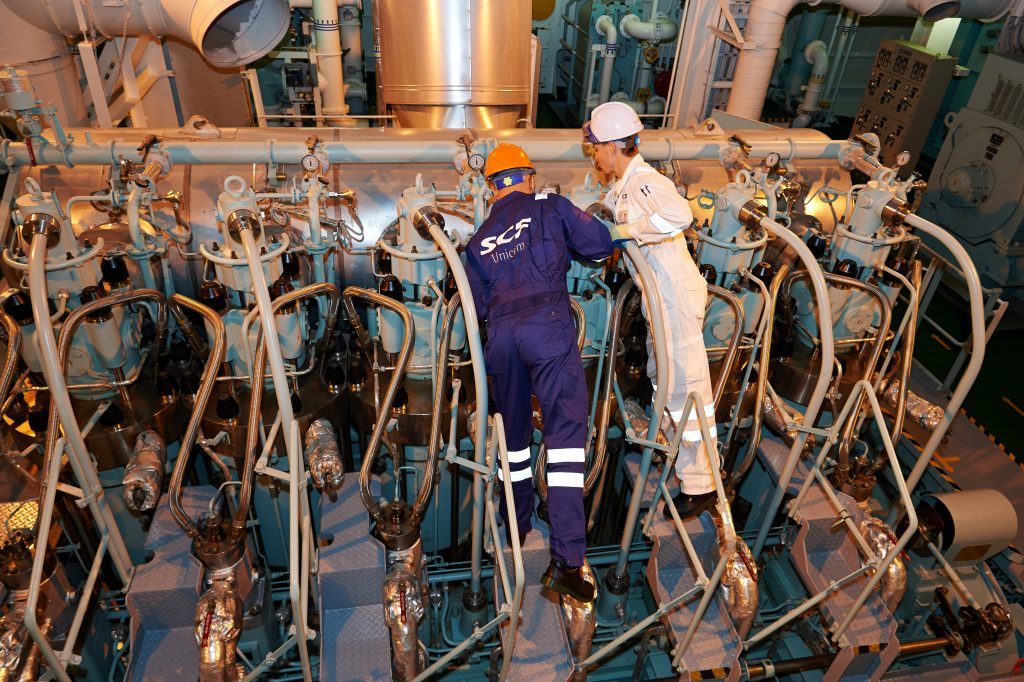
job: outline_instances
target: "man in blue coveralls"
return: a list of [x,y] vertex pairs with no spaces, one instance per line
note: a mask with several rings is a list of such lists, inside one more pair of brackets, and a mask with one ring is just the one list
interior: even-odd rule
[[[535,169],[523,149],[503,142],[488,157],[484,172],[495,193],[490,214],[466,247],[466,266],[479,318],[487,321],[486,363],[496,405],[504,419],[517,526],[521,537],[531,530],[534,505],[530,445],[533,430],[531,394],[536,394],[542,410],[548,456],[547,477],[552,560],[541,582],[556,592],[587,602],[594,598],[594,588],[580,573],[586,547],[583,496],[588,409],[587,391],[566,282],[566,273],[571,256],[597,261],[613,253],[613,245],[606,227],[558,194],[534,194]],[[507,528],[510,521],[505,503],[500,510]]]

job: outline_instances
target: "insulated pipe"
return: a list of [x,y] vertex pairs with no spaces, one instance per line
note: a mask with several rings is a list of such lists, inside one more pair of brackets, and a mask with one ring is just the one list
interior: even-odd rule
[[[984,359],[986,339],[984,296],[976,268],[966,250],[950,233],[933,223],[914,214],[906,214],[902,221],[907,225],[930,235],[940,241],[952,253],[961,269],[968,288],[971,314],[971,348],[970,359],[945,409],[943,417],[931,435],[907,479],[907,489],[912,492],[926,471],[932,458],[980,371]],[[887,522],[890,527],[905,511],[895,506]]]
[[[298,129],[276,128],[270,136],[265,128],[224,128],[216,138],[205,140],[196,139],[175,129],[74,129],[68,132],[76,139],[64,150],[47,141],[35,141],[31,154],[24,142],[0,141],[0,168],[34,164],[110,165],[118,163],[118,156],[134,162],[141,162],[139,147],[147,135],[158,135],[161,140],[161,148],[173,163],[204,165],[267,163],[296,164],[309,153],[305,141],[308,134]],[[344,140],[322,142],[321,146],[333,164],[426,163],[448,163],[463,147],[451,138],[451,131],[374,129],[346,129],[341,135]],[[831,140],[816,130],[790,129],[773,131],[745,130],[744,139],[751,147],[750,156],[758,158],[777,151],[786,159],[835,159],[848,143]],[[588,161],[577,131],[542,129],[488,130],[488,139],[515,142],[536,162]],[[641,132],[645,160],[666,161],[676,159],[718,159],[732,144],[726,139],[696,139],[692,130],[659,129]]]
[[[279,43],[289,28],[290,12],[287,3],[280,0],[124,0],[114,3],[88,3],[88,23],[90,33],[97,32],[108,38],[126,36],[171,36],[192,44],[211,65],[223,68],[241,66],[264,56]],[[41,29],[54,32],[73,39],[78,38],[84,30],[79,21],[82,10],[76,0],[48,0],[44,2],[26,2],[18,0],[2,0],[6,5],[26,21]]]
[[180,306],[201,315],[212,331],[212,344],[204,366],[191,415],[180,445],[179,454],[176,460],[168,487],[169,505],[172,516],[185,533],[192,539],[198,535],[196,525],[184,510],[181,504],[181,491],[185,475],[191,459],[191,454],[201,427],[201,423],[215,385],[218,372],[224,357],[226,342],[225,326],[221,318],[215,311],[193,300],[176,293],[170,297],[169,306],[180,326],[187,318],[176,309]]
[[614,22],[609,15],[603,15],[597,19],[595,26],[596,31],[605,37],[605,43],[598,97],[598,104],[608,103],[611,90],[611,81],[614,74],[614,66],[617,49],[617,30]]
[[[834,342],[827,285],[818,263],[804,242],[782,225],[767,217],[765,210],[754,202],[749,202],[739,210],[739,217],[744,223],[756,219],[756,224],[780,238],[795,251],[807,270],[813,289],[819,327],[821,355],[819,374],[805,412],[804,424],[813,426],[821,409],[834,369]],[[752,549],[754,557],[758,557],[763,547],[776,514],[786,493],[808,436],[807,432],[801,431],[792,445]],[[760,409],[760,404],[756,404],[754,409]]]
[[[462,262],[454,246],[443,231],[444,220],[440,213],[425,206],[415,216],[414,224],[421,237],[425,239],[428,232],[441,251],[455,280],[462,304],[473,371],[476,400],[475,418],[476,423],[475,462],[482,467],[486,467],[486,446],[488,393],[486,371],[478,318],[471,287]],[[484,480],[479,471],[474,471],[473,497],[474,505],[471,529],[472,533],[470,590],[475,594],[481,593],[481,581],[484,523]]]
[[[751,5],[744,31],[745,48],[740,51],[726,112],[753,120],[759,120],[770,83],[787,18],[791,11],[805,0],[754,0]],[[931,22],[955,15],[966,18],[994,21],[1002,17],[1011,8],[1012,0],[967,0],[962,7],[960,0],[842,0],[839,4],[863,16],[923,17]]]
[[811,64],[812,68],[802,102],[798,110],[798,115],[792,123],[792,128],[800,128],[807,127],[811,124],[814,113],[818,111],[818,104],[828,70],[829,59],[826,44],[820,40],[814,40],[806,46],[803,53],[805,61]]
[[312,0],[313,25],[316,39],[316,58],[317,80],[324,116],[328,125],[333,126],[341,125],[343,121],[341,117],[348,113],[348,108],[345,103],[342,55],[342,47],[340,37],[339,12],[337,0]]
[[382,401],[378,407],[378,415],[362,460],[359,477],[359,489],[361,500],[373,519],[379,521],[383,520],[383,511],[370,490],[369,483],[373,460],[381,441],[384,429],[390,419],[391,406],[410,360],[415,336],[414,322],[411,313],[405,305],[375,291],[359,287],[349,286],[344,290],[343,297],[349,320],[355,330],[360,344],[368,354],[372,341],[361,323],[351,298],[358,297],[391,310],[399,316],[403,323],[403,338],[398,357],[389,384]]
[[[75,475],[85,494],[88,505],[101,533],[108,535],[110,554],[119,578],[125,586],[129,583],[132,572],[132,562],[113,513],[104,495],[102,486],[85,442],[70,400],[56,339],[50,318],[46,271],[47,231],[51,218],[45,215],[33,221],[31,215],[24,226],[33,233],[29,258],[29,281],[31,305],[36,328],[43,373],[50,391],[49,425],[47,431],[46,466],[60,466],[62,453],[54,452],[58,435],[58,418],[71,450],[70,462]],[[89,308],[88,303],[71,314],[66,324],[83,308]],[[98,299],[95,303],[109,306],[109,299]],[[163,299],[159,292],[149,291],[147,293]]]
[[667,103],[664,98],[656,95],[646,101],[642,102],[638,100],[631,100],[625,92],[619,92],[612,96],[611,101],[624,103],[631,107],[638,115],[659,115],[664,113]]
[[678,30],[678,24],[667,16],[658,16],[649,21],[644,21],[634,14],[626,14],[619,23],[619,31],[624,35],[638,40],[656,43],[670,41],[676,37]]

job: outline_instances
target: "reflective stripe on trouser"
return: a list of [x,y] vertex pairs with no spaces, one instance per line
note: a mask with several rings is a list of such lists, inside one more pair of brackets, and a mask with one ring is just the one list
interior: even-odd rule
[[[588,401],[587,391],[570,311],[566,299],[561,305],[527,315],[493,321],[489,325],[486,358],[494,400],[505,421],[510,470],[522,471],[522,465],[513,461],[513,456],[520,458],[524,449],[528,453],[533,432],[531,395],[536,395],[541,407],[545,429],[544,440],[548,447],[548,515],[551,522],[551,554],[571,566],[580,566],[585,549],[585,525],[582,490]],[[532,479],[525,474],[521,481],[512,473],[517,524],[521,535],[530,529],[534,500]],[[501,515],[508,524],[506,504],[501,504]]]
[[[678,455],[675,464],[675,469],[683,493],[689,495],[703,494],[714,490],[714,481],[702,438],[699,422],[691,409],[691,418],[685,424],[676,428],[683,428]],[[708,404],[705,409],[712,448],[712,461],[718,460],[717,445],[717,433],[714,416],[714,407]],[[671,414],[677,425],[684,416],[681,410]]]
[[[699,433],[699,424],[695,414],[683,415],[683,408],[690,393],[697,392],[701,397],[712,433],[715,422],[713,404],[713,391],[703,335],[703,322],[707,297],[707,285],[701,280],[692,281],[686,277],[687,268],[680,267],[680,259],[691,259],[682,237],[643,246],[640,249],[655,275],[665,326],[668,361],[668,375],[661,378],[668,393],[666,407],[678,427],[691,434],[691,440],[682,439],[675,468],[685,494],[707,493],[713,489],[713,479],[699,436],[692,440],[692,433]],[[647,374],[654,384],[658,385],[656,354],[650,332],[647,338],[648,359]],[[646,296],[642,307],[645,317],[650,320]],[[684,416],[689,418],[685,424],[679,424]],[[627,264],[632,272],[633,266],[627,259]],[[717,444],[714,457],[717,461]]]

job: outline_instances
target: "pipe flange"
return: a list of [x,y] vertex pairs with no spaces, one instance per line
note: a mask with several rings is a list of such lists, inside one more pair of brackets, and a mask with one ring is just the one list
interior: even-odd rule
[[620,596],[625,594],[629,591],[630,580],[628,575],[621,576],[615,575],[614,571],[610,571],[606,574],[604,583],[609,593]]
[[420,539],[420,524],[409,504],[401,500],[395,500],[382,507],[380,516],[375,527],[374,534],[385,546],[388,551],[396,552],[411,549]]
[[439,211],[434,206],[423,206],[416,210],[413,215],[413,225],[421,239],[427,241],[432,240],[432,236],[430,232],[430,226],[436,226],[442,230],[445,226],[445,220]]
[[890,227],[897,227],[903,224],[908,216],[911,212],[907,203],[895,197],[890,200],[882,207],[880,217],[885,224]]
[[207,570],[216,571],[233,567],[243,558],[245,551],[245,534],[234,534],[230,519],[219,517],[211,518],[207,517],[201,520],[198,529],[200,533],[193,539],[192,550],[194,555]]
[[478,613],[484,610],[487,606],[487,596],[485,591],[474,592],[472,589],[466,589],[463,593],[462,602],[464,610],[473,613]]
[[46,237],[46,249],[52,248],[58,244],[60,239],[61,225],[60,221],[55,217],[47,213],[30,213],[24,221],[21,227],[21,240],[26,244],[30,244],[34,235],[43,233]]
[[737,219],[741,222],[745,223],[749,230],[758,227],[763,219],[768,217],[768,213],[767,208],[754,200],[749,200],[740,208],[737,214]]
[[256,215],[250,209],[237,209],[229,214],[226,223],[230,235],[233,239],[240,240],[240,232],[244,230],[248,230],[252,232],[254,239],[259,239],[262,229],[260,222]]

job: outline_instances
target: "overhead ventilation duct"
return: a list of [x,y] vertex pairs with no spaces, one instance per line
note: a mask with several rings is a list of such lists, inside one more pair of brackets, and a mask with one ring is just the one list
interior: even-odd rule
[[[728,113],[755,120],[760,118],[788,16],[804,0],[752,0],[744,32],[744,41],[749,46],[741,51],[736,67],[727,109]],[[932,22],[952,16],[989,21],[994,21],[1004,16],[1013,4],[1012,0],[919,0],[842,0],[839,4],[863,16],[921,17]]]
[[[171,36],[193,44],[212,66],[227,68],[247,64],[265,55],[279,43],[288,29],[290,12],[285,0],[125,0],[116,4],[92,2],[82,18],[89,30],[108,38],[147,35]],[[20,0],[2,0],[6,5],[29,23],[41,29],[71,37],[82,35],[83,29],[79,22],[81,11],[76,0],[51,0],[27,2]]]
[[399,127],[436,128],[515,128],[518,120],[526,116],[531,93],[531,8],[528,2],[485,0],[378,0],[373,4],[375,49],[378,59],[379,98],[390,107]]

